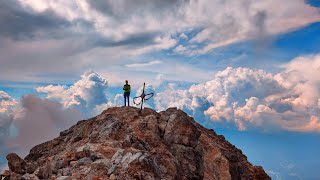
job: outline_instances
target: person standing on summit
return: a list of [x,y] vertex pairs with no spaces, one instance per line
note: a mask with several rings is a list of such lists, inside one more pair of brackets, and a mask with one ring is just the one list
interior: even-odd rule
[[129,100],[131,88],[129,84],[128,85],[128,80],[126,80],[125,83],[127,83],[123,86],[124,94],[124,106],[126,106],[126,99],[128,102],[128,106],[130,106]]

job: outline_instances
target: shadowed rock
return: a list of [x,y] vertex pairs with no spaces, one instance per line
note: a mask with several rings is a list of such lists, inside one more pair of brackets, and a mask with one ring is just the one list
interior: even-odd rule
[[24,174],[26,171],[27,167],[27,163],[16,154],[15,153],[11,153],[7,155],[6,158],[8,161],[8,166],[11,172],[17,173],[20,174]]

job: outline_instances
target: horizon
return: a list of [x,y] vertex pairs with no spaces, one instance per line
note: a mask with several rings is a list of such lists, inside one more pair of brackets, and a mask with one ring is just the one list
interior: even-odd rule
[[33,146],[56,137],[59,133],[80,120],[95,116],[110,107],[123,106],[123,86],[128,79],[132,90],[130,95],[132,107],[132,98],[140,94],[143,83],[146,83],[146,91],[156,95],[144,105],[159,111],[174,107],[182,110],[206,128],[214,129],[217,133],[225,136],[227,140],[243,151],[253,165],[261,165],[272,179],[320,179],[320,174],[316,169],[320,164],[320,159],[316,158],[320,148],[320,45],[320,1],[314,0],[253,1],[247,0],[231,0],[227,2],[216,0],[176,0],[172,1],[142,0],[135,1],[89,0],[77,0],[70,2],[47,0],[42,1],[22,0],[0,1],[0,170],[6,167],[5,155],[13,151],[24,157]]

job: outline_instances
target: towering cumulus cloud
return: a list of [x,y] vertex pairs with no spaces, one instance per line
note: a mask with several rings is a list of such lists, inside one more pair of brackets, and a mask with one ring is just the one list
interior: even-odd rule
[[51,85],[43,87],[36,88],[37,91],[43,93],[47,93],[49,99],[54,99],[62,103],[65,108],[75,107],[78,108],[88,116],[90,116],[92,111],[96,106],[107,102],[105,91],[107,87],[107,80],[106,80],[96,73],[92,71],[84,73],[81,77],[82,78],[69,87],[63,86],[58,85],[58,86]]
[[235,124],[239,130],[245,130],[249,128],[256,128],[264,130],[269,130],[277,128],[293,131],[320,131],[320,122],[318,114],[320,111],[320,91],[319,87],[320,83],[320,56],[299,57],[283,67],[283,71],[279,73],[275,74],[268,73],[262,70],[258,70],[246,68],[228,68],[215,74],[212,80],[202,84],[194,85],[187,90],[176,90],[173,88],[169,88],[164,92],[158,93],[155,103],[158,109],[163,109],[169,106],[177,106],[188,111],[195,116],[200,116],[203,118],[208,118],[215,122]]
[[70,87],[62,86],[53,86],[53,85],[37,88],[37,91],[43,93],[47,93],[49,97],[44,99],[31,95],[23,96],[19,104],[11,97],[6,93],[0,90],[0,141],[1,145],[0,150],[0,167],[4,156],[9,150],[14,151],[24,156],[30,148],[35,145],[46,141],[55,137],[62,131],[74,124],[85,116],[92,116],[92,111],[97,105],[108,102],[107,101],[104,90],[107,88],[107,81],[94,72],[87,72],[82,75],[80,80],[75,83]]

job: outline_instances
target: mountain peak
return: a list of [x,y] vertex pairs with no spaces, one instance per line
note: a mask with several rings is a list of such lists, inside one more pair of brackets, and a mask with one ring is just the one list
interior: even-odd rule
[[17,179],[129,179],[260,179],[270,179],[261,166],[254,166],[248,162],[246,156],[238,149],[212,130],[204,128],[184,112],[173,107],[159,113],[146,107],[139,115],[139,109],[132,107],[114,107],[106,110],[94,118],[80,121],[75,125],[60,133],[60,136],[52,140],[33,147],[28,155],[23,159],[15,154],[7,155],[8,163],[10,171],[6,173],[6,178]]

